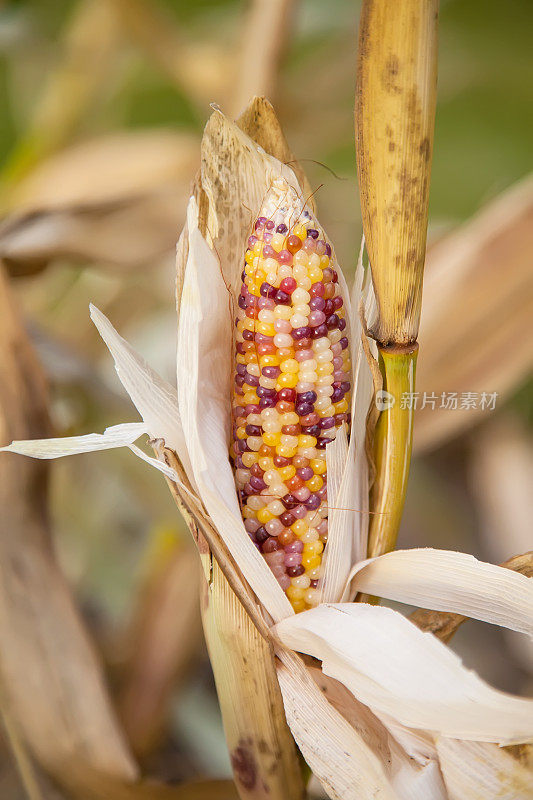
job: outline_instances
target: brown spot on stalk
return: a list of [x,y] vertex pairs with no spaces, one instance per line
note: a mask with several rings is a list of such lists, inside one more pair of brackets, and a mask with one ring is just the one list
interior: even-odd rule
[[241,743],[230,753],[231,762],[235,778],[246,790],[252,790],[256,784],[257,778],[257,767],[252,750],[249,745],[241,740]]
[[386,92],[394,94],[401,94],[403,90],[396,82],[396,78],[399,73],[399,58],[395,55],[393,55],[388,58],[381,76],[383,88],[384,88]]

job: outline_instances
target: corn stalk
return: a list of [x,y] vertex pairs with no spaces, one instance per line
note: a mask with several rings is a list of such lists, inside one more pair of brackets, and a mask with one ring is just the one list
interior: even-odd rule
[[394,548],[405,498],[411,451],[413,409],[401,401],[404,394],[413,392],[414,385],[426,235],[436,93],[436,65],[438,0],[406,0],[393,4],[385,0],[364,0],[361,12],[355,116],[357,161],[363,224],[377,304],[377,316],[369,332],[377,342],[385,390],[392,395],[391,406],[382,412],[376,427],[374,441],[376,477],[372,495],[373,516],[370,529],[368,555],[375,556]]

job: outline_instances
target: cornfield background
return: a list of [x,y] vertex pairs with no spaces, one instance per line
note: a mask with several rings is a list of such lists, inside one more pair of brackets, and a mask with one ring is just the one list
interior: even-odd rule
[[[182,224],[191,181],[198,167],[198,142],[213,101],[234,115],[251,94],[266,92],[274,101],[288,140],[308,174],[327,229],[347,273],[353,270],[361,236],[353,141],[353,97],[358,4],[348,0],[243,3],[232,0],[21,0],[0,6],[0,115],[1,197],[0,252],[49,385],[51,423],[56,436],[96,430],[133,417],[127,397],[120,392],[109,356],[88,317],[88,301],[95,302],[165,378],[173,379],[175,350],[174,243]],[[533,387],[531,376],[533,293],[532,250],[533,184],[530,177],[532,115],[530,34],[533,12],[529,0],[442,0],[440,16],[439,85],[432,178],[427,279],[422,315],[418,390],[440,398],[415,414],[415,454],[399,546],[428,546],[463,550],[495,563],[531,548]],[[199,620],[196,557],[164,482],[122,451],[54,462],[50,471],[50,515],[57,555],[104,660],[117,705],[129,737],[150,773],[172,781],[231,775],[214,687]],[[457,634],[455,645],[462,658],[492,684],[507,691],[532,695],[531,655],[519,639],[494,627],[472,623]],[[0,751],[0,796],[14,800],[25,797],[5,738]],[[497,393],[495,411],[460,408],[465,393]],[[459,409],[439,409],[441,392],[458,392]]]

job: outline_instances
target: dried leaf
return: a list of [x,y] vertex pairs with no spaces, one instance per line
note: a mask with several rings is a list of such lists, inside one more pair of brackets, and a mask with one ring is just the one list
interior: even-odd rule
[[533,636],[533,581],[524,575],[489,563],[479,561],[472,556],[464,553],[427,548],[396,551],[356,565],[351,574],[355,590],[397,601],[436,610],[456,612]]
[[[417,371],[417,388],[422,399],[424,392],[437,398],[436,409],[430,403],[415,413],[415,448],[420,452],[435,448],[485,418],[490,411],[480,405],[481,392],[498,392],[497,408],[531,370],[532,358],[531,338],[528,333],[533,312],[533,290],[530,254],[533,248],[533,178],[529,177],[496,199],[460,228],[446,236],[428,251],[424,292],[424,311],[420,333],[421,350]],[[440,408],[442,392],[458,392],[457,409]],[[474,404],[462,403],[462,392],[473,393]]]
[[437,747],[441,768],[448,791],[450,800],[488,800],[493,797],[502,800],[531,800],[533,796],[533,773],[525,768],[505,751],[493,744],[468,742],[454,739],[437,738]]
[[277,669],[287,717],[293,734],[306,760],[333,800],[373,800],[377,797],[387,800],[398,800],[385,774],[381,760],[373,753],[358,731],[354,729],[324,697],[299,660],[294,654],[279,652],[281,663]]
[[[4,697],[9,711],[37,759],[59,779],[64,773],[81,765],[127,780],[135,778],[138,770],[127,750],[107,696],[100,667],[74,605],[69,590],[52,554],[46,504],[47,470],[42,463],[4,454],[0,462],[0,503],[2,507],[0,605],[0,668]],[[48,432],[44,381],[13,303],[3,272],[0,277],[0,436],[2,440],[42,435]]]
[[320,659],[324,673],[339,680],[362,702],[377,714],[390,716],[405,726],[432,731],[455,738],[511,744],[533,740],[533,702],[496,691],[463,666],[459,658],[434,637],[422,633],[400,614],[387,608],[358,603],[352,604],[323,605],[282,620],[274,629],[284,645]]
[[0,252],[15,275],[39,270],[53,259],[71,258],[100,262],[124,269],[136,268],[172,252],[179,224],[185,214],[189,185],[197,165],[197,145],[194,137],[185,134],[149,130],[108,135],[72,147],[44,162],[10,193],[10,214],[0,226]]
[[128,631],[125,645],[129,654],[126,662],[121,664],[122,686],[118,703],[120,717],[134,752],[144,758],[159,742],[165,727],[170,697],[177,689],[197,653],[201,634],[201,625],[198,594],[200,574],[198,556],[193,548],[183,546],[175,534],[170,537],[166,531],[157,537],[157,553],[151,557],[147,576],[142,585]]

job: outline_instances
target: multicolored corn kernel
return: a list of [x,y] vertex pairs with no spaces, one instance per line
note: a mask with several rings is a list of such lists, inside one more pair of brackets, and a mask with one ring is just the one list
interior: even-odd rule
[[351,369],[343,304],[330,246],[306,210],[291,225],[295,209],[277,208],[268,216],[268,205],[256,222],[247,243],[236,317],[236,349],[233,400],[233,439],[230,452],[235,469],[236,483],[246,531],[262,554],[297,612],[313,606],[319,601],[319,583],[322,576],[322,555],[328,534],[327,479],[325,449],[343,423],[350,423],[350,383]]

